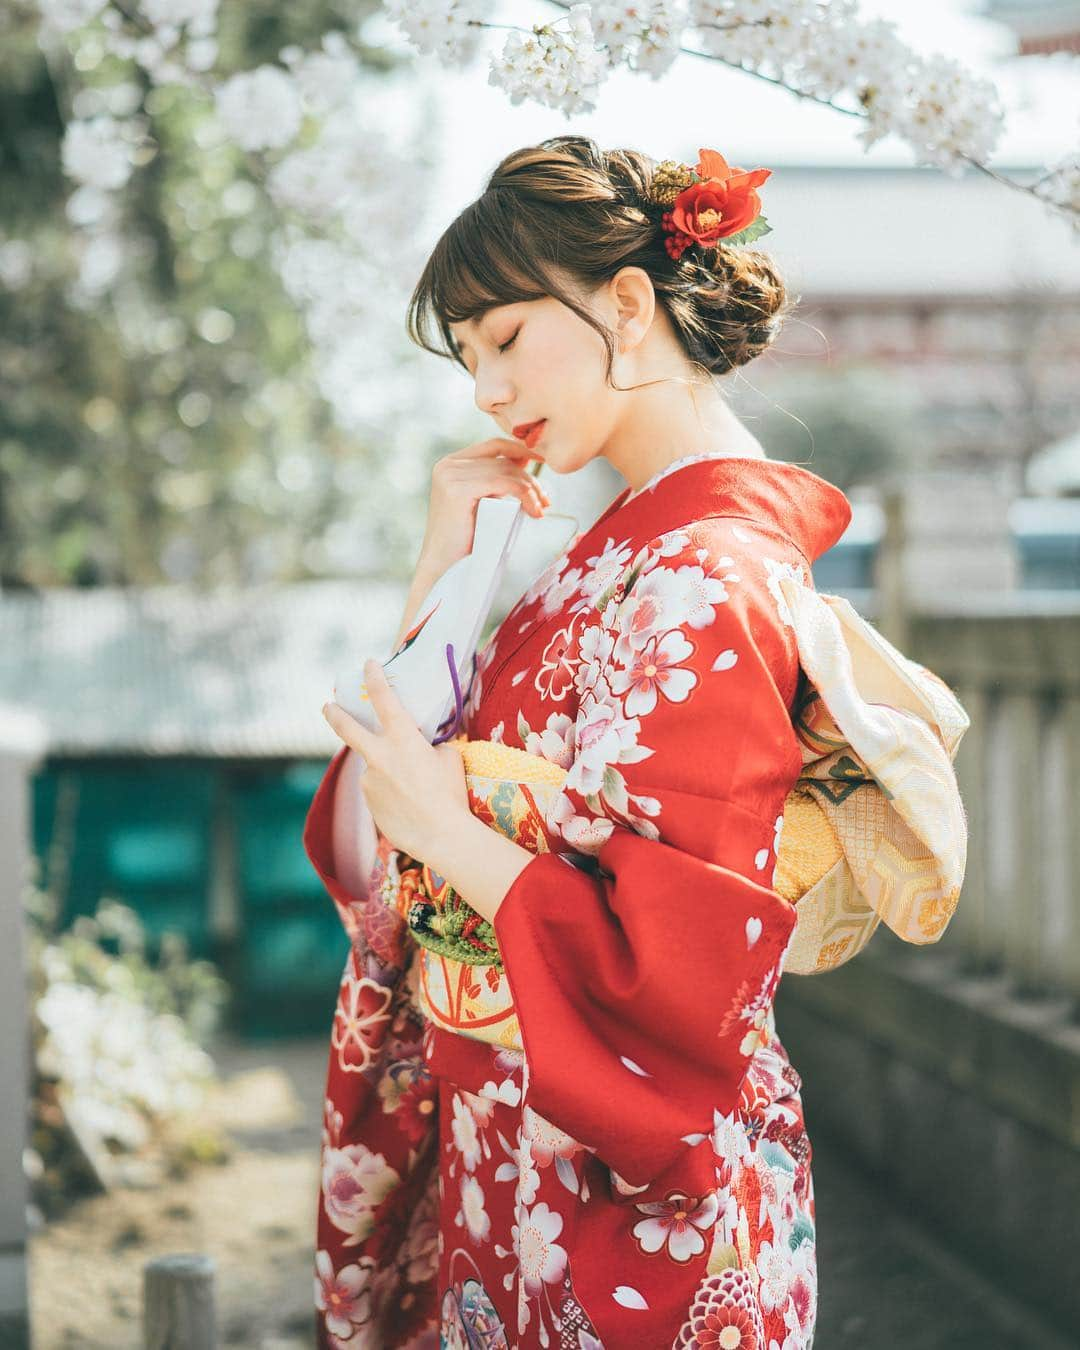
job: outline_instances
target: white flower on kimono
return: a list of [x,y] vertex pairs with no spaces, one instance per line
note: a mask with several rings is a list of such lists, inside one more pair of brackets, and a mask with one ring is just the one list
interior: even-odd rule
[[324,1100],[322,1135],[322,1146],[336,1146],[339,1139],[344,1118],[342,1112],[337,1110],[332,1100],[328,1096]]
[[614,822],[608,818],[579,815],[564,790],[552,797],[545,818],[549,831],[560,836],[579,854],[597,856],[614,829]]
[[579,694],[584,694],[589,690],[595,689],[602,674],[612,659],[615,639],[610,630],[602,624],[590,624],[581,633],[578,644],[579,663],[575,678],[576,687]]
[[757,1049],[768,1044],[770,1038],[767,1020],[781,964],[777,962],[766,971],[756,992],[752,992],[749,980],[742,981],[720,1024],[717,1035],[726,1036],[739,1021],[750,1022],[750,1027],[740,1044],[740,1053],[748,1056],[754,1054]]
[[616,695],[625,693],[624,708],[628,717],[646,716],[655,709],[660,694],[670,703],[684,703],[699,682],[696,672],[680,664],[690,657],[695,649],[680,630],[673,629],[661,638],[654,638],[641,650],[634,655],[628,668],[614,673],[611,681]]
[[453,1111],[452,1132],[454,1144],[462,1157],[465,1168],[471,1173],[481,1161],[482,1151],[476,1120],[471,1110],[459,1093],[455,1092],[452,1104]]
[[562,767],[568,769],[573,762],[574,750],[575,722],[567,713],[552,712],[549,716],[545,726],[540,732],[529,730],[523,739],[523,747],[528,753],[536,755]]
[[500,1102],[512,1106],[517,1106],[521,1099],[521,1089],[512,1077],[508,1077],[501,1080],[498,1084],[493,1080],[487,1080],[479,1090],[479,1095],[489,1099],[494,1102]]
[[690,536],[684,529],[678,528],[654,539],[648,547],[657,558],[675,556],[685,551],[690,546]]
[[543,569],[521,596],[507,618],[514,616],[538,599],[555,582],[569,562],[569,556],[573,551],[575,540],[556,558]]
[[711,1228],[716,1220],[719,1206],[716,1194],[711,1192],[700,1198],[672,1192],[665,1201],[636,1203],[637,1210],[648,1216],[635,1224],[632,1233],[644,1253],[654,1254],[666,1247],[670,1257],[677,1262],[684,1263],[705,1250],[704,1232]]
[[714,1122],[711,1134],[711,1141],[714,1154],[724,1172],[723,1184],[727,1184],[735,1168],[749,1158],[751,1150],[744,1123],[737,1107],[725,1115],[714,1109]]
[[679,625],[682,617],[674,601],[670,586],[665,585],[665,579],[671,579],[673,575],[669,569],[660,568],[636,582],[618,610],[618,626],[619,634],[616,644],[616,657],[623,664],[630,663],[634,653],[658,636]]
[[801,1348],[816,1323],[817,1301],[817,1282],[816,1257],[813,1242],[803,1241],[792,1255],[792,1276],[787,1307],[784,1312],[785,1323],[791,1334],[798,1337],[797,1345]]
[[534,687],[544,697],[556,702],[562,702],[573,687],[577,663],[572,654],[574,650],[574,629],[576,621],[572,619],[570,623],[558,629],[548,642],[541,655],[539,667],[534,678]]
[[[640,650],[654,638],[685,623],[697,631],[712,624],[716,617],[715,606],[731,598],[723,580],[705,572],[701,566],[685,565],[676,568],[659,566],[638,578],[620,607],[618,620],[619,636],[615,651],[616,658],[623,664],[629,664],[633,653]],[[719,564],[731,564],[732,558],[724,557],[719,560]]]
[[350,961],[346,966],[336,1007],[330,1042],[337,1053],[338,1063],[343,1072],[362,1073],[372,1065],[377,1050],[384,1040],[386,1028],[390,1020],[389,1008],[392,996],[392,988],[378,983],[366,976],[356,977]]
[[789,1290],[795,1274],[790,1247],[786,1240],[774,1242],[764,1241],[759,1247],[755,1262],[760,1278],[758,1293],[765,1313],[784,1309],[788,1303]]
[[494,1102],[485,1094],[475,1094],[464,1089],[460,1089],[461,1094],[469,1108],[478,1126],[482,1127],[488,1124],[494,1111]]
[[400,1176],[383,1155],[374,1152],[360,1142],[340,1149],[329,1149],[323,1155],[321,1184],[325,1213],[334,1226],[347,1235],[343,1246],[357,1245],[369,1236],[373,1228],[373,1212],[400,1182]]
[[485,1199],[483,1190],[478,1180],[472,1175],[463,1175],[461,1181],[461,1207],[455,1217],[455,1222],[459,1227],[464,1225],[475,1242],[485,1241],[489,1237],[491,1226],[491,1219],[485,1208]]
[[582,568],[574,567],[557,580],[549,584],[543,593],[539,612],[542,617],[547,618],[560,612],[577,591],[582,575]]
[[767,1205],[767,1214],[774,1233],[789,1232],[793,1227],[800,1211],[794,1188],[794,1176],[781,1168],[770,1169],[770,1174],[774,1177],[776,1198]]
[[583,797],[595,796],[603,786],[608,766],[623,762],[634,762],[651,754],[649,750],[639,749],[637,742],[640,725],[636,717],[626,718],[617,700],[584,699],[578,713],[575,736],[576,748],[575,760],[564,782],[564,788],[576,790]]
[[536,1298],[541,1292],[545,1283],[552,1284],[561,1282],[565,1275],[568,1257],[564,1248],[555,1242],[563,1227],[563,1217],[552,1210],[542,1201],[531,1210],[523,1207],[520,1212],[520,1222],[512,1225],[513,1250],[518,1260],[524,1293],[530,1298]]
[[315,1258],[316,1272],[314,1285],[316,1309],[325,1315],[325,1327],[331,1334],[346,1339],[371,1320],[371,1285],[376,1266],[373,1258],[365,1256],[356,1264],[348,1265],[335,1273],[329,1251],[319,1250]]
[[548,1167],[556,1157],[570,1160],[583,1149],[582,1144],[543,1117],[526,1104],[523,1108],[521,1123],[523,1136],[529,1143],[531,1157],[539,1167]]
[[531,1153],[529,1142],[525,1140],[519,1127],[516,1133],[516,1147],[512,1148],[500,1131],[499,1139],[510,1160],[499,1165],[495,1172],[495,1180],[499,1182],[515,1181],[515,1211],[522,1205],[531,1205],[535,1199],[540,1183],[539,1175]]
[[625,571],[633,552],[627,541],[617,544],[609,536],[601,552],[586,559],[588,568],[581,583],[580,592],[586,604],[574,608],[593,608],[595,599],[616,583]]
[[764,556],[762,560],[768,572],[767,585],[774,598],[781,621],[788,626],[793,626],[793,618],[779,584],[779,577],[789,577],[804,585],[810,584],[803,564],[795,564]]
[[767,1018],[767,1009],[757,1009],[753,1015],[752,1025],[743,1038],[739,1047],[740,1053],[745,1056],[752,1056],[758,1049],[767,1045],[769,1040],[769,1032],[766,1024]]

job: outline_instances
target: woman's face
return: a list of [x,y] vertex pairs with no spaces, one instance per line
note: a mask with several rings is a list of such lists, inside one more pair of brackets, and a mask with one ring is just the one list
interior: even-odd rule
[[[529,445],[532,455],[560,474],[573,473],[602,451],[617,424],[617,393],[605,381],[606,353],[601,335],[558,299],[549,296],[536,300],[499,305],[481,317],[450,326],[474,384],[476,406],[495,420],[502,434],[513,438],[515,427],[545,419],[538,438]],[[591,312],[612,327],[617,321],[616,307],[604,305],[604,288],[584,302]]]

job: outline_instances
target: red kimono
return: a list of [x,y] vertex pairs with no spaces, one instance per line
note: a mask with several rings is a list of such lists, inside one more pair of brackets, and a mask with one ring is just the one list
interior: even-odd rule
[[426,1019],[416,1003],[416,942],[386,898],[385,851],[364,894],[350,894],[335,877],[330,814],[345,747],[334,756],[309,810],[303,842],[352,939],[334,1020],[325,1101],[315,1283],[319,1347],[576,1347],[613,1349],[808,1350],[816,1315],[814,1199],[799,1080],[774,1030],[773,1002],[796,912],[772,887],[784,803],[803,766],[791,718],[799,681],[798,649],[776,578],[786,572],[810,581],[810,564],[841,537],[852,511],[845,495],[808,470],[780,461],[689,455],[616,499],[527,590],[478,655],[464,710],[468,738],[499,741],[554,761],[570,771],[547,817],[547,845],[512,883],[494,922],[524,1052],[456,1034]]

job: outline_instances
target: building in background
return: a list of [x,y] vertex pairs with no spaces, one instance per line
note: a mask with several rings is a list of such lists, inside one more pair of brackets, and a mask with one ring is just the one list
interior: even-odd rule
[[[754,379],[769,393],[797,368],[808,376],[847,365],[874,366],[899,378],[916,396],[920,408],[911,433],[925,462],[953,471],[992,472],[1014,496],[1023,490],[1025,464],[1046,445],[1080,428],[1080,245],[1073,230],[1041,204],[974,171],[955,181],[932,169],[810,166],[776,166],[767,214],[774,231],[767,241],[791,287],[802,296],[797,321],[786,327],[776,355],[765,357],[767,374]],[[1016,165],[1001,170],[1024,182],[1035,175],[1035,168]]]
[[1057,52],[1080,52],[1080,3],[1076,0],[984,0],[983,15],[1011,27],[1017,35],[1019,55],[1045,55]]

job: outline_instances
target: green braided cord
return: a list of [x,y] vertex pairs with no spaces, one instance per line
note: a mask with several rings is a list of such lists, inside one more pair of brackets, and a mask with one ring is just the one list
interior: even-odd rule
[[[438,954],[467,964],[478,965],[491,965],[501,970],[503,966],[497,947],[491,956],[485,955],[466,942],[442,938],[431,932],[420,932],[410,927],[410,932],[418,944]],[[481,927],[477,927],[477,933],[481,933]]]
[[480,965],[493,965],[502,970],[502,962],[493,925],[484,918],[472,929],[476,937],[491,948],[491,955],[481,952],[462,935],[465,925],[475,914],[453,887],[447,887],[447,907],[433,916],[431,930],[417,930],[410,925],[410,931],[418,943],[439,954],[467,964]]

